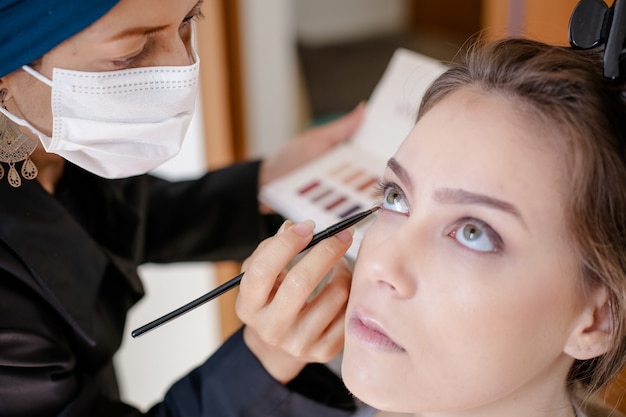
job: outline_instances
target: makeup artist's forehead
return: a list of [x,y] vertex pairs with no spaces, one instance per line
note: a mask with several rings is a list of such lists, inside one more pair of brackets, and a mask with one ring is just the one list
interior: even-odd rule
[[122,0],[100,19],[84,30],[56,47],[44,55],[42,71],[50,77],[51,73],[51,68],[56,67],[89,71],[112,69],[107,67],[102,67],[102,63],[114,59],[120,59],[137,54],[148,43],[150,31],[167,30],[172,36],[177,33],[184,18],[191,12],[196,10],[195,6],[203,4],[197,0]]

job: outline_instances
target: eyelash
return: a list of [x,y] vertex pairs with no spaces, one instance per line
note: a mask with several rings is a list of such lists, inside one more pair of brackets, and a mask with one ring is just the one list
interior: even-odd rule
[[201,10],[201,8],[203,1],[199,1],[190,12],[183,20],[181,24],[181,26],[182,26],[192,21],[196,21],[200,20],[204,18],[204,16]]
[[383,182],[379,180],[376,184],[375,183],[373,197],[380,203],[384,195],[386,188],[389,184],[388,182]]
[[387,191],[392,188],[399,191],[402,194],[400,187],[396,183],[385,181],[379,180],[374,186],[374,190],[373,197],[377,200],[382,200],[386,192]]

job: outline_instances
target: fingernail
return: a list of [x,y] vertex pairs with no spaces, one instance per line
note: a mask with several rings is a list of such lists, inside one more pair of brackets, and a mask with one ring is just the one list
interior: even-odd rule
[[343,242],[348,242],[351,240],[355,230],[354,226],[340,232],[335,235],[337,239],[338,239]]
[[313,221],[311,220],[307,220],[296,224],[292,227],[293,231],[297,234],[302,237],[307,236],[313,232],[315,225]]

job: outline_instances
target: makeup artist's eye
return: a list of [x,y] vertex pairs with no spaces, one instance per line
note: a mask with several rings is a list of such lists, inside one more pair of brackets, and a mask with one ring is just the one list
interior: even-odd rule
[[401,213],[408,213],[409,211],[405,196],[403,192],[398,185],[391,183],[382,183],[378,185],[381,195],[381,207],[385,209]]
[[502,240],[494,230],[484,222],[476,219],[466,218],[457,223],[453,231],[449,233],[449,236],[454,238],[463,245],[473,250],[481,252],[498,252],[502,247]]
[[189,13],[183,20],[180,26],[180,30],[181,29],[188,25],[193,21],[196,21],[201,19],[205,16],[202,14],[201,8],[203,1],[199,1]]
[[117,68],[121,69],[130,67],[138,61],[147,55],[150,51],[150,47],[148,41],[139,52],[129,57],[123,57],[125,58],[118,59],[111,61],[113,65]]

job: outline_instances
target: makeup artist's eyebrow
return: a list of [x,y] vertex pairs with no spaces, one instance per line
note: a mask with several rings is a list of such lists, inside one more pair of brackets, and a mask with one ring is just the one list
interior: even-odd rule
[[462,189],[440,188],[435,190],[433,197],[434,200],[439,203],[480,205],[485,206],[509,213],[518,219],[523,226],[527,229],[527,226],[519,210],[512,204],[502,200],[482,194],[475,193]]
[[402,183],[406,185],[408,189],[413,189],[413,184],[411,178],[409,174],[406,170],[396,159],[392,157],[387,161],[387,166],[402,182]]
[[[160,31],[166,29],[168,25],[162,25],[157,27],[151,26],[146,26],[129,28],[121,32],[114,35],[110,40],[117,40],[121,39],[125,37],[134,36],[144,36],[159,32]],[[200,10],[204,0],[199,0],[194,6],[188,14],[194,15],[199,14],[202,12]]]
[[150,26],[150,27],[145,26],[139,27],[135,27],[126,29],[114,35],[111,39],[113,41],[122,39],[127,37],[138,36],[146,36],[151,34],[156,33],[167,28],[167,25],[161,25],[163,26],[154,27]]

